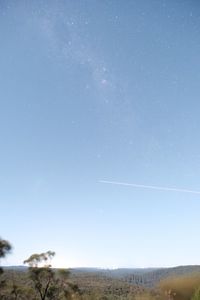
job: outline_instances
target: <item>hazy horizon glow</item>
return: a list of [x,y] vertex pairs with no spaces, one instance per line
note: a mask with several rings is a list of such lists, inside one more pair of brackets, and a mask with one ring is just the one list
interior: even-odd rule
[[[51,250],[56,252],[54,266],[85,267],[155,267],[200,264],[199,218],[200,204],[199,198],[200,184],[200,140],[198,134],[200,130],[199,114],[200,78],[200,4],[196,1],[160,0],[109,1],[87,0],[83,1],[59,0],[18,1],[2,0],[0,4],[0,33],[1,37],[0,74],[0,195],[1,203],[0,236],[13,244],[13,253],[0,263],[6,265],[19,265],[32,254]],[[98,179],[108,179],[109,184],[100,183]]]

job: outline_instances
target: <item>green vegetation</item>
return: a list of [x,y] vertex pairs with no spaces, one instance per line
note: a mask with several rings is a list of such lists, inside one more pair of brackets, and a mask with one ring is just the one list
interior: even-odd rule
[[[4,258],[11,250],[12,249],[11,244],[7,241],[0,238],[0,258]],[[0,274],[3,273],[3,269],[1,267],[0,270]]]
[[195,292],[192,298],[192,300],[200,300],[200,287],[198,287]]
[[[200,277],[199,266],[180,267],[168,269],[148,270],[128,270],[124,269],[109,271],[111,270],[85,269],[70,270],[54,269],[51,266],[51,262],[56,252],[48,251],[43,253],[33,254],[23,262],[29,267],[19,268],[1,268],[0,279],[0,300],[65,300],[121,300],[200,300]],[[7,240],[0,239],[0,258],[4,258],[13,249]],[[196,272],[188,273],[195,270]]]
[[194,299],[195,296],[196,298],[198,294],[198,290],[200,286],[200,273],[195,274],[195,273],[190,275],[184,276],[186,275],[175,277],[171,277],[164,280],[160,282],[159,286],[160,288],[165,294],[169,298],[167,299],[186,300]]

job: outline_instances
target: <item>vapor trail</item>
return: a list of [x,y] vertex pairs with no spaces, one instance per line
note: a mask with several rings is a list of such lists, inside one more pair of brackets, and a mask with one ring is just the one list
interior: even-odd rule
[[100,183],[109,184],[117,185],[128,186],[136,188],[152,189],[153,190],[169,191],[180,192],[185,193],[200,194],[200,191],[198,191],[186,189],[171,187],[167,187],[155,186],[132,183],[120,182],[115,181],[99,180]]

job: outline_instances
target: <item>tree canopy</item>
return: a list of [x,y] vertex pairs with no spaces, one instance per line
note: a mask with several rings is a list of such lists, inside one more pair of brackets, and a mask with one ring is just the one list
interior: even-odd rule
[[[11,251],[12,247],[10,243],[6,240],[0,238],[0,258],[3,258]],[[0,266],[0,274],[3,273],[3,270]]]

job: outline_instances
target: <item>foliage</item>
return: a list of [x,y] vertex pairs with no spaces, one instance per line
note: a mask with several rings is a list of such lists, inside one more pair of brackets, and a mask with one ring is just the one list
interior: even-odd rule
[[[0,238],[0,258],[4,258],[11,250],[12,248],[10,243],[6,240],[4,240]],[[3,299],[3,296],[2,291],[6,285],[6,281],[5,278],[2,277],[3,271],[3,270],[0,266],[0,298]]]
[[[48,252],[38,254],[34,254],[24,261],[24,263],[29,265],[29,271],[30,277],[34,284],[35,289],[38,293],[40,297],[41,300],[45,300],[51,292],[51,290],[54,278],[54,273],[50,267],[51,267],[50,263],[48,262],[54,257],[55,253],[51,251],[46,251]],[[43,264],[43,266],[39,267],[40,264]]]
[[69,282],[69,270],[59,270],[57,271],[51,268],[51,264],[50,263],[56,252],[48,251],[47,252],[38,254],[34,254],[29,257],[24,263],[29,265],[29,276],[33,284],[34,288],[41,300],[46,300],[46,299],[50,300],[57,299],[71,299],[72,296],[78,295],[79,291],[77,285],[73,284],[74,283]]
[[[52,251],[48,251],[40,254],[33,254],[23,262],[28,265],[28,269],[15,270],[6,269],[1,273],[0,286],[0,299],[3,300],[67,300],[142,300],[200,300],[200,272],[182,276],[173,276],[159,280],[171,272],[174,274],[179,274],[184,272],[188,273],[188,269],[194,268],[192,266],[161,270],[133,274],[129,273],[129,276],[114,277],[109,275],[109,272],[99,271],[93,272],[89,271],[81,272],[76,271],[72,273],[65,269],[52,269],[51,262],[56,253]],[[10,252],[12,247],[8,241],[0,239],[0,258],[3,258]],[[154,280],[160,281],[158,288],[153,289],[151,285]],[[196,270],[199,266],[194,266]]]
[[0,258],[4,258],[5,257],[7,253],[9,253],[12,247],[11,246],[9,242],[5,240],[1,239],[0,240]]
[[200,300],[200,287],[198,287],[195,291],[193,295],[192,300]]
[[200,273],[196,273],[198,274],[192,274],[187,276],[171,277],[164,280],[160,282],[159,286],[165,296],[166,299],[185,300],[190,300],[198,287],[200,286]]
[[[4,258],[11,250],[12,248],[10,243],[6,240],[4,240],[0,238],[0,258]],[[0,269],[0,274],[4,273],[3,272],[3,270],[1,267]]]
[[[46,251],[48,252],[37,254],[32,254],[28,259],[24,261],[24,264],[28,264],[30,268],[31,267],[36,268],[42,263],[43,264],[45,263],[44,267],[49,268],[47,267],[51,267],[50,262],[53,257],[55,256],[55,252],[51,251]],[[47,263],[48,261],[49,263]]]

